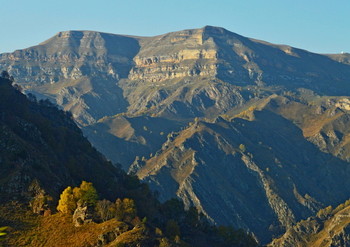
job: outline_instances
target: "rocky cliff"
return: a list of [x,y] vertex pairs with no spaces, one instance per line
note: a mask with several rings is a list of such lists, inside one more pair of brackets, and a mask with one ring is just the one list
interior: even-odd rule
[[293,225],[299,220],[315,213],[323,206],[341,202],[338,198],[347,198],[349,192],[344,184],[348,182],[348,163],[331,155],[324,153],[316,146],[304,139],[303,132],[290,121],[269,110],[276,103],[272,100],[263,109],[252,112],[253,119],[249,120],[238,118],[230,120],[219,118],[213,122],[201,121],[195,121],[182,131],[170,136],[156,155],[148,159],[135,162],[131,168],[137,170],[137,175],[142,179],[148,182],[154,190],[158,191],[163,201],[175,194],[183,200],[187,206],[195,205],[200,211],[216,222],[223,224],[232,224],[253,231],[262,242],[268,241],[271,235],[277,234]]
[[319,211],[317,215],[297,223],[294,227],[290,229],[282,236],[274,240],[267,246],[282,246],[286,247],[299,246],[312,246],[319,247],[317,246],[332,247],[345,247],[350,245],[349,219],[350,217],[349,210],[349,201],[344,202],[346,203],[341,204],[336,208],[328,207]]
[[185,30],[152,37],[125,36],[88,31],[73,31],[61,32],[39,45],[12,53],[0,54],[0,68],[8,70],[25,92],[34,94],[39,98],[48,98],[73,114],[75,120],[95,147],[115,163],[122,163],[123,168],[149,182],[163,200],[176,196],[182,199],[187,206],[194,205],[212,221],[239,226],[254,232],[263,242],[269,241],[274,234],[278,234],[327,205],[334,205],[347,199],[349,186],[341,186],[347,184],[350,149],[349,128],[350,67],[348,54],[320,55],[285,45],[277,45],[244,37],[221,28],[208,26],[200,29]]
[[61,32],[50,39],[36,46],[0,55],[0,66],[8,71],[27,92],[32,92],[39,96],[52,99],[66,110],[70,110],[81,125],[91,125],[104,116],[112,116],[119,113],[140,114],[146,113],[155,115],[191,117],[209,115],[226,111],[231,108],[244,103],[252,93],[258,96],[271,93],[271,90],[304,88],[310,89],[320,94],[341,95],[349,89],[347,81],[350,75],[349,65],[334,60],[344,60],[347,56],[325,56],[282,45],[275,45],[247,38],[220,28],[207,26],[201,29],[188,30],[147,38],[115,35],[89,31],[71,31]]
[[30,92],[40,97],[50,98],[65,109],[71,111],[78,122],[83,125],[94,123],[98,119],[107,115],[113,115],[117,113],[122,112],[126,109],[127,103],[123,98],[123,92],[117,84],[119,78],[127,76],[131,68],[133,56],[136,54],[139,48],[138,42],[134,39],[122,36],[91,32],[68,31],[59,33],[50,39],[36,46],[23,50],[18,50],[11,54],[1,54],[2,66],[0,66],[10,72],[25,91]]

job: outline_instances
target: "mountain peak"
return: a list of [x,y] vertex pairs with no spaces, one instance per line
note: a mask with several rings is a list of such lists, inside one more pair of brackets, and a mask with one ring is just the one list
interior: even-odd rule
[[99,32],[93,31],[85,31],[73,30],[70,30],[66,31],[61,31],[57,33],[52,37],[45,41],[39,44],[40,45],[46,45],[52,43],[57,43],[68,42],[67,45],[71,45],[72,44],[71,42],[75,41],[75,42],[79,41],[83,38],[87,36],[95,36],[100,34]]
[[[65,110],[70,111],[95,146],[114,162],[123,163],[126,170],[132,163],[133,171],[145,164],[144,180],[159,183],[160,198],[180,197],[187,203],[192,202],[217,222],[230,223],[259,232],[266,241],[279,229],[279,222],[286,227],[303,216],[307,216],[319,209],[319,203],[326,204],[343,200],[349,193],[350,184],[346,170],[350,154],[350,145],[347,140],[350,103],[346,97],[350,95],[350,68],[347,53],[332,57],[312,53],[282,45],[276,45],[243,37],[220,27],[206,26],[201,28],[173,32],[153,37],[135,37],[88,31],[62,31],[40,45],[0,56],[0,67],[9,72],[26,92],[33,92],[41,98],[51,98]],[[336,160],[324,155],[326,151],[344,160]],[[146,175],[160,168],[159,173],[151,176]],[[220,115],[224,117],[218,121],[210,121]],[[202,117],[206,117],[208,121],[203,127]],[[329,172],[329,161],[335,171]],[[309,181],[309,173],[316,179]],[[282,97],[272,99],[274,94]],[[163,184],[169,186],[163,190]]]
[[[63,31],[59,32],[54,36],[61,38],[79,37],[82,37],[86,31],[70,30],[66,31]],[[93,31],[89,31],[87,32],[91,32]]]
[[205,32],[220,33],[229,32],[228,30],[222,27],[207,25],[202,28],[201,29]]

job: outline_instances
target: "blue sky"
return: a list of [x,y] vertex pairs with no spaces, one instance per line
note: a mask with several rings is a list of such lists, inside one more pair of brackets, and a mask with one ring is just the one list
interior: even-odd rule
[[121,34],[126,34],[144,36],[151,36],[179,30],[202,27],[206,25],[220,26],[238,34],[267,41],[274,43],[285,44],[319,53],[331,53],[350,52],[350,0],[214,0],[122,0],[54,0],[0,0],[0,21],[2,32],[0,40],[0,53],[13,51],[35,45],[49,38],[60,31],[69,30],[91,30]]

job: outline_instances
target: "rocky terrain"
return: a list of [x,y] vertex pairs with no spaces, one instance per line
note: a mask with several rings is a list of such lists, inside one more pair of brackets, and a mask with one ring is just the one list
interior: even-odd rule
[[120,163],[124,169],[148,182],[162,200],[177,196],[188,206],[194,205],[213,222],[238,226],[253,232],[259,240],[265,243],[303,219],[313,215],[324,206],[336,205],[349,198],[348,188],[350,144],[349,112],[350,108],[350,75],[349,54],[317,54],[285,45],[277,45],[241,36],[221,28],[207,26],[200,29],[187,30],[151,37],[124,36],[88,31],[65,31],[38,45],[11,53],[0,54],[0,68],[8,71],[27,94],[31,93],[40,99],[49,99],[63,109],[71,112],[75,120],[95,147],[114,163]]
[[[1,169],[0,182],[1,203],[14,200],[23,201],[28,201],[37,196],[49,195],[56,199],[65,186],[78,184],[84,179],[94,182],[97,188],[102,192],[105,197],[110,198],[124,187],[122,183],[127,176],[117,169],[92,147],[75,123],[69,113],[59,110],[49,101],[37,101],[33,99],[29,100],[22,93],[11,86],[12,81],[0,77],[0,91],[1,95],[0,104],[1,115],[0,120],[0,147],[0,165]],[[39,208],[33,211],[43,210]],[[106,178],[101,181],[101,177]]]
[[[193,207],[186,211],[181,201],[173,199],[162,204],[156,199],[146,184],[142,183],[134,176],[129,176],[119,168],[114,166],[92,147],[74,122],[69,112],[58,110],[53,104],[46,100],[37,101],[33,96],[26,97],[13,82],[6,72],[0,74],[0,147],[0,195],[0,223],[1,227],[0,242],[1,246],[70,246],[74,247],[121,246],[129,247],[136,246],[196,246],[200,247],[213,246],[230,247],[257,246],[256,241],[243,231],[228,227],[209,226],[204,217],[198,214],[197,210]],[[71,188],[79,183],[79,187]]]
[[350,242],[349,222],[349,205],[350,201],[347,201],[334,209],[332,207],[328,207],[319,211],[317,215],[301,221],[287,231],[282,237],[273,240],[273,242],[267,246],[282,246],[286,247],[299,246],[313,246],[336,247],[334,246],[342,247],[349,246]]
[[194,121],[185,129],[169,137],[167,141],[153,157],[143,160],[139,160],[132,165],[131,169],[136,170],[139,177],[149,183],[154,190],[158,191],[164,200],[175,194],[182,199],[187,206],[194,205],[210,218],[221,224],[229,223],[253,231],[260,240],[267,241],[266,231],[276,234],[293,225],[300,219],[316,213],[321,207],[341,202],[336,198],[348,198],[347,186],[349,173],[348,163],[322,151],[307,140],[300,129],[289,120],[276,113],[276,105],[284,103],[284,107],[299,104],[282,97],[277,96],[264,103],[264,107],[245,114],[249,115],[250,120],[238,117],[228,120],[220,117],[213,121]]

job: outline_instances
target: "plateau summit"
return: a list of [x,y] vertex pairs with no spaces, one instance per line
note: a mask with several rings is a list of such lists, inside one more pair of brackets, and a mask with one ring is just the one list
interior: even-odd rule
[[64,110],[71,112],[74,119],[93,146],[115,164],[149,184],[152,190],[157,192],[161,201],[176,197],[180,198],[187,208],[194,206],[212,222],[240,227],[253,233],[260,242],[267,243],[295,225],[300,220],[316,214],[321,209],[330,205],[336,206],[348,199],[350,192],[350,54],[318,54],[285,45],[279,45],[244,37],[220,27],[205,26],[199,29],[185,30],[152,37],[141,37],[111,34],[89,31],[64,31],[38,45],[11,53],[0,54],[0,69],[8,71],[25,93],[34,95],[39,99],[48,99]]

